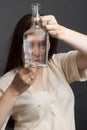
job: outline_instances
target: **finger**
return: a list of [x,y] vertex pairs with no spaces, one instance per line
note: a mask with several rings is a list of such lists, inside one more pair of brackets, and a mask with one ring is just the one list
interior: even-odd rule
[[30,77],[34,77],[36,75],[32,72],[29,72],[31,73],[21,75],[22,80],[24,81]]
[[42,22],[43,20],[43,22],[51,19],[53,17],[50,15],[45,15],[47,16],[41,16],[40,18]]
[[31,68],[24,68],[19,71],[19,75],[25,75],[30,73],[33,72],[33,73],[37,71],[37,68],[33,68],[29,67]]
[[37,69],[35,68],[23,68],[25,69],[21,69],[18,74],[19,75],[19,79],[26,84],[30,85],[32,82],[30,81],[34,81],[35,78],[37,73]]
[[19,72],[20,76],[22,74],[26,74],[30,72],[30,69],[28,68],[22,68],[24,69],[20,69]]
[[57,30],[58,26],[57,27],[55,23],[54,25],[44,25],[44,29],[50,34],[51,34],[51,35],[55,33],[55,34],[58,33],[58,28]]
[[32,77],[34,76],[30,76],[25,79],[26,84],[30,86],[34,81],[36,79]]
[[57,21],[53,15],[45,15],[47,16],[42,16],[40,20],[41,20],[42,24],[45,23],[54,22],[52,23],[57,23]]

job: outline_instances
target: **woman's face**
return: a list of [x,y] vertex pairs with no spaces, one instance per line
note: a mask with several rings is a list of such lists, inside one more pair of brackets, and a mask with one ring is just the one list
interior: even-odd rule
[[45,45],[45,40],[46,39],[42,38],[36,36],[30,35],[32,36],[28,36],[29,46],[29,50],[28,51],[31,59],[32,56],[32,61],[39,62],[43,62],[45,57],[45,53],[46,55],[45,51],[46,43]]
[[[25,41],[26,43],[24,44],[28,44],[22,47],[24,47],[24,51],[23,58],[25,54],[26,56],[27,54],[29,61],[36,62],[41,63],[39,64],[44,64],[46,59],[46,48],[45,37],[33,35],[29,35],[28,37],[27,35],[27,41]],[[50,43],[49,41],[48,49],[50,49]],[[23,60],[24,62],[24,57]]]

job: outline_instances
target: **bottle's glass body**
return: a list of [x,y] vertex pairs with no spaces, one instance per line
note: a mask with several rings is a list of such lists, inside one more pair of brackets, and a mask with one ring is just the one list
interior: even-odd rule
[[39,22],[40,16],[39,12],[40,6],[39,8],[40,4],[36,3],[37,4],[32,4],[32,24],[31,28],[24,33],[23,38],[24,55],[25,65],[25,67],[33,67],[37,66],[42,67],[46,67],[48,62],[48,51],[49,41],[49,37],[47,33],[40,27],[40,20]]

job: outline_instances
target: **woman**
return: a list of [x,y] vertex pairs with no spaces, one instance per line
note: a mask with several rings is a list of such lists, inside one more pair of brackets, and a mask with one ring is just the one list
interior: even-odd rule
[[[0,82],[0,93],[1,97],[0,102],[0,117],[2,117],[0,120],[0,124],[1,130],[5,129],[5,125],[11,114],[15,121],[15,130],[23,130],[27,129],[36,130],[44,130],[42,129],[49,130],[75,130],[74,111],[74,97],[70,84],[75,81],[82,81],[87,80],[87,36],[83,34],[76,32],[58,24],[54,16],[50,15],[46,16],[42,16],[40,20],[41,22],[42,27],[48,32],[50,36],[50,40],[49,57],[48,66],[45,68],[32,68],[34,69],[27,68],[23,68],[24,65],[23,60],[23,49],[22,51],[23,43],[23,34],[27,29],[31,27],[31,14],[24,16],[18,23],[15,29],[11,45],[10,53],[9,53],[7,65],[5,71],[5,75],[1,77]],[[61,40],[67,44],[73,47],[77,51],[71,51],[66,53],[56,54],[54,54],[58,51],[56,50],[57,46],[57,39]]]

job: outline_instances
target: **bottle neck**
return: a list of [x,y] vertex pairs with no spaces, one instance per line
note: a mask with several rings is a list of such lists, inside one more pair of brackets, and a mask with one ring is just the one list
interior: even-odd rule
[[32,26],[34,26],[39,27],[40,25],[40,11],[39,13],[40,9],[40,4],[36,3],[37,4],[32,4]]

